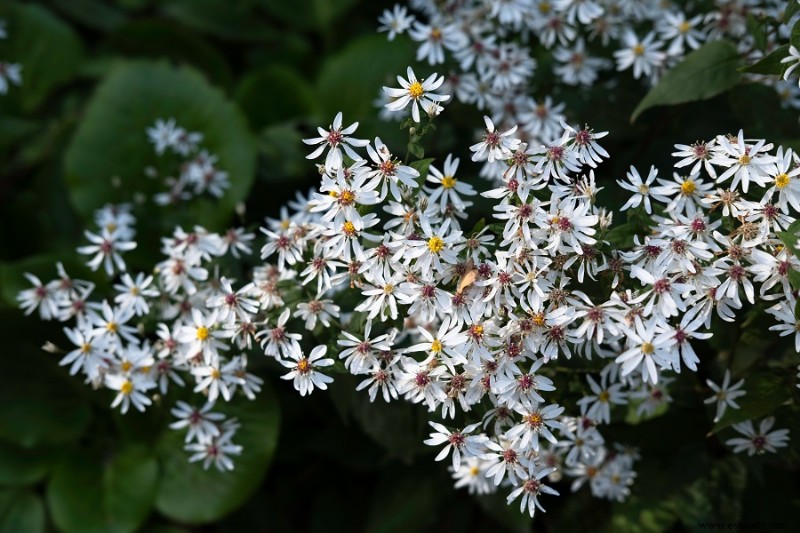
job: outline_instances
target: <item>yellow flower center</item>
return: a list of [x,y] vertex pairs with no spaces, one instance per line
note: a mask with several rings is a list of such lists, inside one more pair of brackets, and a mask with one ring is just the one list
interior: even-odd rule
[[539,10],[541,14],[549,14],[551,10],[551,6],[550,3],[546,2],[541,2],[538,7]]
[[636,44],[633,48],[633,52],[635,56],[640,56],[644,55],[645,51],[645,47],[641,44]]
[[355,200],[355,193],[349,190],[343,190],[339,196],[339,200],[342,205],[352,205]]
[[647,184],[643,184],[638,187],[639,193],[643,195],[647,195],[649,192],[649,186],[645,185]]
[[544,326],[545,322],[545,314],[542,312],[538,312],[540,313],[536,313],[532,316],[532,320],[535,325],[539,327]]
[[442,37],[442,33],[440,29],[438,28],[432,28],[430,36],[431,36],[431,40],[435,41],[439,41]]
[[208,338],[210,333],[208,328],[204,326],[200,326],[197,330],[196,335],[197,340],[204,341]]
[[646,355],[650,355],[654,353],[654,346],[651,342],[646,342],[641,345],[641,349],[642,353]]
[[221,375],[221,373],[218,369],[214,368],[212,370],[210,375],[212,379],[216,380],[220,379]]
[[442,343],[439,339],[435,339],[431,345],[430,351],[434,353],[438,353],[442,351],[443,347]]
[[118,324],[115,322],[108,322],[106,326],[107,331],[111,333],[116,333],[118,330]]
[[134,296],[138,296],[140,293],[140,289],[137,287],[135,286],[130,288],[130,294]]
[[432,253],[438,254],[444,247],[444,242],[439,236],[435,236],[430,238],[427,245],[429,249]]
[[384,293],[387,294],[392,294],[394,289],[393,285],[391,284],[386,284],[383,289]]
[[479,336],[483,334],[484,330],[483,326],[481,325],[476,324],[471,327],[473,335],[475,336]]
[[90,353],[91,349],[91,344],[87,343],[83,343],[81,346],[81,352],[82,354],[86,354]]
[[684,21],[680,23],[678,27],[678,31],[682,34],[684,34],[688,32],[691,28],[691,25],[686,21]]
[[416,99],[420,97],[424,94],[424,90],[421,83],[417,81],[417,82],[412,83],[408,89],[408,92],[411,97],[412,98]]
[[696,184],[691,180],[687,180],[682,183],[680,188],[683,195],[688,196],[692,194],[696,189]]
[[129,395],[133,392],[134,388],[134,387],[133,383],[129,380],[127,380],[122,383],[120,390],[123,394],[128,395]]
[[127,372],[130,371],[133,366],[133,364],[129,361],[126,360],[122,362],[120,367],[123,372]]
[[607,403],[610,399],[610,395],[607,391],[603,390],[598,396],[598,400],[603,403]]
[[450,189],[454,187],[456,184],[456,180],[454,177],[450,176],[445,176],[441,181],[441,183],[442,187],[446,189]]
[[782,189],[788,185],[790,181],[789,177],[786,173],[782,173],[775,177],[775,184],[777,188]]
[[290,226],[291,222],[289,221],[291,220],[285,219],[281,221],[280,226],[282,230],[288,230]]
[[114,223],[108,223],[106,226],[106,228],[109,233],[113,233],[117,228],[117,225]]
[[751,160],[750,156],[747,154],[743,154],[743,155],[739,157],[738,161],[740,165],[745,166],[750,164]]
[[471,466],[469,472],[472,477],[477,477],[480,471],[478,467],[479,466]]
[[355,235],[356,231],[356,229],[354,225],[351,221],[346,221],[343,226],[343,230],[346,235],[351,236]]
[[303,358],[298,361],[296,369],[302,374],[304,374],[308,373],[311,369],[311,365],[306,358]]

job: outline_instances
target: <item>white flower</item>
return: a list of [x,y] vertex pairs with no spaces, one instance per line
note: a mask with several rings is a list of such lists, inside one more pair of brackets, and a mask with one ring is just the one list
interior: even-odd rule
[[719,422],[728,406],[734,409],[738,409],[739,407],[735,400],[738,397],[743,396],[747,393],[740,389],[744,383],[744,379],[740,380],[733,385],[729,386],[731,377],[729,369],[726,369],[723,381],[721,385],[717,385],[709,379],[705,381],[715,394],[708,398],[703,402],[707,404],[716,402],[716,413],[714,419],[714,423]]
[[144,392],[156,387],[156,383],[147,376],[138,373],[133,375],[111,374],[105,375],[105,384],[107,388],[119,391],[111,405],[112,409],[120,406],[121,413],[124,414],[129,410],[131,403],[139,412],[144,412],[147,406],[151,405],[152,401]]
[[293,351],[289,354],[287,359],[281,359],[280,362],[284,366],[292,370],[288,373],[280,377],[286,380],[293,380],[294,389],[300,392],[301,396],[312,393],[315,386],[323,390],[327,389],[327,384],[333,382],[333,378],[323,374],[317,370],[320,367],[326,367],[334,364],[334,360],[329,358],[323,358],[327,350],[327,346],[322,345],[314,347],[307,358],[300,350]]
[[401,88],[395,88],[383,87],[384,92],[393,100],[384,107],[392,111],[400,111],[412,103],[412,117],[415,122],[420,122],[420,107],[431,116],[437,115],[441,109],[439,102],[447,101],[451,96],[432,93],[441,86],[444,81],[443,76],[437,78],[437,73],[432,74],[429,78],[422,81],[418,81],[412,69],[408,66],[407,71],[408,80],[397,75],[397,80]]
[[113,285],[119,293],[114,300],[120,307],[133,310],[135,315],[140,316],[149,313],[150,308],[146,298],[157,298],[161,294],[156,288],[149,288],[153,280],[153,276],[147,276],[143,273],[138,273],[135,280],[128,273],[124,273],[121,278],[122,283]]
[[452,463],[453,469],[458,470],[461,464],[462,453],[465,459],[473,457],[480,458],[485,458],[484,450],[488,439],[485,435],[468,435],[473,431],[480,426],[480,422],[466,426],[463,430],[457,430],[451,431],[441,424],[429,420],[429,425],[437,431],[430,434],[430,438],[424,441],[425,444],[432,446],[438,446],[445,443],[448,443],[435,458],[436,462],[442,460],[452,451]]
[[475,144],[470,147],[470,151],[474,152],[472,159],[474,161],[482,161],[487,160],[490,164],[496,160],[504,160],[510,158],[513,151],[519,147],[521,140],[516,138],[508,138],[518,130],[516,125],[512,127],[504,132],[495,131],[495,126],[492,121],[488,116],[484,116],[484,120],[486,128],[481,142]]
[[185,442],[190,442],[194,440],[201,442],[208,442],[220,435],[220,423],[226,417],[221,413],[211,412],[214,404],[209,402],[199,409],[194,407],[183,401],[178,401],[175,408],[171,409],[171,414],[180,420],[171,423],[169,427],[176,430],[188,428],[185,438]]
[[410,28],[415,19],[414,15],[408,15],[407,8],[396,3],[391,11],[389,9],[385,9],[378,20],[381,24],[378,29],[378,32],[388,31],[388,40],[392,40],[399,34],[403,33]]
[[94,257],[86,264],[95,272],[102,263],[108,276],[112,276],[115,272],[115,268],[123,272],[126,270],[126,265],[119,252],[129,251],[137,247],[135,242],[121,239],[119,231],[113,231],[103,228],[100,234],[95,234],[85,231],[85,236],[92,244],[86,246],[82,246],[77,249],[78,253],[90,255],[95,253]]
[[507,503],[509,504],[522,494],[520,502],[520,512],[524,512],[526,506],[530,516],[533,517],[537,508],[543,512],[546,512],[538,501],[538,496],[542,493],[559,496],[559,493],[548,486],[543,484],[540,480],[556,471],[554,467],[538,469],[537,471],[532,465],[527,479],[521,479],[519,488],[510,493],[507,498]]
[[788,81],[789,77],[794,70],[800,65],[800,52],[794,45],[790,45],[789,51],[789,55],[781,60],[781,63],[792,63],[786,70],[783,75],[783,79]]
[[726,444],[733,447],[734,454],[742,451],[746,450],[750,456],[757,454],[761,455],[767,451],[775,453],[777,448],[787,446],[789,439],[789,429],[783,429],[769,432],[775,422],[775,418],[771,416],[761,421],[757,432],[754,428],[753,422],[749,420],[733,425],[733,429],[747,437],[729,439]]
[[341,169],[343,161],[342,149],[348,157],[354,160],[363,159],[351,147],[365,147],[370,142],[367,140],[350,138],[349,135],[355,132],[359,123],[356,122],[343,129],[342,126],[342,114],[340,111],[335,117],[327,132],[321,127],[316,128],[320,137],[314,138],[303,139],[303,142],[308,145],[314,145],[318,144],[321,145],[305,158],[310,159],[318,158],[328,147],[329,149],[325,162],[325,170],[330,171]]
[[621,71],[633,66],[633,70],[634,78],[638,78],[644,75],[650,77],[659,68],[663,65],[667,55],[659,50],[663,43],[656,40],[656,34],[653,32],[648,33],[641,41],[632,30],[627,30],[624,34],[622,39],[624,48],[613,53],[617,61],[617,70]]

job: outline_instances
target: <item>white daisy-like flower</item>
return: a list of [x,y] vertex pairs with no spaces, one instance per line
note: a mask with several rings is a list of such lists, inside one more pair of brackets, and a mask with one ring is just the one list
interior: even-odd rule
[[728,406],[736,410],[740,406],[736,403],[735,399],[746,394],[745,390],[739,390],[744,384],[745,380],[742,379],[730,386],[730,370],[726,369],[722,384],[718,385],[713,382],[709,379],[706,380],[707,385],[711,388],[714,393],[711,397],[707,398],[704,403],[708,404],[716,402],[716,412],[714,422],[719,422]]
[[327,350],[327,346],[322,345],[314,347],[307,358],[301,351],[294,350],[290,353],[287,359],[281,359],[280,362],[284,366],[292,370],[288,373],[280,377],[286,380],[293,380],[293,384],[296,390],[300,392],[301,396],[312,393],[315,387],[323,390],[327,389],[327,384],[333,382],[333,378],[318,371],[318,368],[330,366],[334,364],[334,360],[330,358],[323,358]]
[[384,107],[392,111],[399,111],[412,104],[412,117],[415,122],[420,122],[420,106],[429,116],[437,116],[441,110],[440,102],[448,101],[450,95],[442,95],[434,93],[444,82],[444,76],[437,77],[436,73],[432,74],[429,78],[419,81],[410,66],[407,69],[407,80],[398,75],[397,80],[402,88],[383,87],[384,92],[393,100]]

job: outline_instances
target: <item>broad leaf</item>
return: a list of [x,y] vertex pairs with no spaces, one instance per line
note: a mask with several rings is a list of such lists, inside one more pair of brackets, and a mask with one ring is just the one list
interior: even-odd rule
[[683,61],[667,72],[661,80],[645,97],[638,105],[631,116],[631,123],[644,111],[652,107],[663,105],[673,105],[711,98],[735,86],[742,77],[737,71],[740,57],[734,44],[724,40],[710,42],[687,55]]
[[0,492],[0,532],[7,533],[36,533],[45,531],[45,511],[40,497],[31,491],[27,490],[3,489]]
[[32,484],[42,480],[49,473],[55,459],[54,449],[24,449],[20,447],[0,440],[0,485],[11,486],[22,486]]
[[[273,65],[249,73],[240,82],[236,90],[235,97],[254,129],[259,130],[263,127],[288,120],[311,115],[316,111],[317,103],[312,89],[306,80],[297,74],[296,70],[280,65]],[[268,96],[276,92],[281,94],[280,104],[271,102]]]
[[157,461],[146,448],[129,446],[107,453],[85,450],[67,456],[55,469],[47,489],[47,499],[53,520],[59,529],[67,533],[112,532],[130,532],[138,530],[151,512],[159,473]]
[[45,8],[37,5],[6,4],[0,7],[0,19],[7,19],[8,41],[4,60],[22,64],[22,89],[18,89],[21,106],[26,111],[31,111],[37,108],[54,89],[73,78],[84,55],[83,46],[76,32]]
[[156,494],[156,507],[163,515],[180,522],[190,524],[203,524],[215,521],[242,505],[258,487],[267,471],[276,447],[280,422],[280,414],[275,395],[266,382],[263,389],[252,402],[240,397],[228,405],[220,405],[218,410],[237,418],[242,425],[232,440],[244,448],[241,456],[233,457],[235,468],[232,472],[220,472],[212,465],[205,471],[201,463],[189,463],[189,452],[184,451],[184,432],[169,431],[159,443],[158,449],[163,475]]
[[780,62],[789,55],[789,45],[784,45],[777,48],[761,59],[753,64],[739,69],[741,72],[765,75],[771,75],[782,76],[789,64]]
[[[217,167],[229,174],[230,186],[221,199],[195,198],[179,209],[160,209],[150,203],[146,207],[161,224],[159,231],[170,230],[177,224],[200,224],[212,230],[223,230],[237,203],[246,199],[255,171],[255,149],[250,133],[238,108],[194,70],[187,67],[176,69],[162,63],[133,62],[118,65],[100,86],[91,101],[84,118],[66,154],[66,176],[72,201],[78,213],[90,221],[94,211],[107,203],[132,202],[135,193],[143,193],[149,200],[154,193],[166,191],[166,186],[159,180],[147,179],[144,174],[145,167],[158,165],[159,159],[147,137],[146,130],[158,119],[174,118],[179,126],[203,134],[202,147],[218,157]],[[143,222],[152,222],[148,216]]]

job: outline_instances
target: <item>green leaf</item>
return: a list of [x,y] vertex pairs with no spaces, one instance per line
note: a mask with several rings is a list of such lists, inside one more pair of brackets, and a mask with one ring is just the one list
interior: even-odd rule
[[435,158],[428,158],[424,159],[420,159],[416,161],[411,162],[408,166],[412,167],[420,173],[420,177],[424,183],[424,181],[428,174],[430,165],[435,161]]
[[41,499],[34,493],[28,490],[2,489],[0,493],[0,533],[36,533],[45,531],[45,511]]
[[733,87],[740,81],[741,76],[737,71],[739,55],[735,46],[726,40],[710,42],[687,55],[683,61],[667,72],[658,84],[653,87],[632,113],[631,122],[635,121],[642,112],[653,107],[663,105],[672,105],[708,99]]
[[166,210],[147,204],[151,215],[139,221],[152,225],[159,221],[162,226],[150,230],[169,231],[177,224],[200,224],[211,230],[220,230],[225,227],[236,205],[247,197],[255,172],[255,146],[240,110],[195,71],[187,67],[175,69],[163,63],[133,62],[118,65],[98,88],[65,156],[66,176],[72,202],[77,212],[90,221],[94,211],[107,203],[131,202],[135,193],[140,192],[151,198],[154,193],[167,190],[160,180],[145,179],[144,169],[160,162],[145,132],[159,119],[175,118],[180,127],[203,134],[202,147],[218,157],[217,166],[229,174],[230,186],[221,199],[197,198],[178,209]]
[[796,0],[788,0],[786,8],[782,15],[782,21],[787,24],[793,16],[797,12],[800,7],[800,3]]
[[390,472],[383,476],[381,480],[375,488],[373,500],[369,513],[365,530],[369,533],[400,533],[412,531],[425,531],[435,522],[439,509],[437,503],[440,497],[431,477],[415,476],[410,473]]
[[777,232],[777,235],[787,249],[793,252],[796,257],[800,258],[800,250],[797,246],[800,241],[797,234],[800,233],[800,220],[792,223],[785,231]]
[[409,152],[416,157],[420,159],[424,157],[424,148],[418,143],[414,142],[410,142],[407,146]]
[[259,4],[268,13],[290,27],[302,29],[310,29],[314,28],[322,30],[327,28],[337,19],[342,16],[356,4],[359,0],[294,0],[290,2],[277,2],[273,0],[260,0]]
[[202,36],[168,20],[137,20],[129,23],[115,31],[105,42],[103,48],[115,53],[137,58],[147,58],[158,59],[167,58],[179,64],[188,64],[204,72],[212,82],[226,88],[232,85],[232,74],[224,56]]
[[280,34],[274,29],[263,21],[263,17],[254,15],[250,2],[231,2],[227,0],[164,0],[158,3],[160,8],[165,14],[186,25],[197,30],[219,37],[236,41],[251,41],[280,40]]
[[23,89],[19,91],[20,104],[24,111],[29,112],[39,107],[52,91],[73,78],[84,56],[83,46],[78,36],[73,29],[43,7],[29,4],[23,5],[12,4],[0,7],[0,18],[8,20],[8,39],[3,59],[22,64],[22,79]]
[[205,471],[201,463],[189,463],[189,454],[184,451],[184,432],[169,431],[157,446],[163,473],[156,495],[156,507],[163,514],[171,519],[188,524],[203,524],[212,522],[231,512],[245,502],[259,486],[269,467],[276,447],[280,422],[280,414],[274,393],[266,382],[254,401],[248,401],[241,398],[231,404],[219,406],[219,410],[237,418],[242,425],[232,440],[244,448],[241,456],[233,457],[235,468],[232,472],[220,472],[211,466]]
[[66,16],[71,19],[90,28],[104,32],[111,32],[115,30],[125,23],[126,18],[124,13],[118,9],[109,5],[106,0],[50,0],[54,7]]
[[13,486],[22,486],[32,484],[42,480],[49,473],[54,461],[54,449],[24,449],[15,445],[0,441],[0,485]]
[[[266,126],[298,117],[313,115],[317,109],[317,103],[312,89],[306,80],[296,73],[294,69],[279,65],[272,65],[249,73],[243,77],[236,90],[235,98],[245,113],[253,129],[258,130]],[[281,94],[280,104],[270,104],[266,98],[278,90]]]
[[767,42],[767,35],[764,26],[766,22],[766,17],[762,16],[758,18],[751,13],[748,13],[746,19],[746,23],[748,31],[753,38],[757,49],[763,52],[766,48]]
[[[57,356],[48,356],[37,348],[20,341],[4,358],[4,371],[0,376],[0,431],[0,438],[23,448],[29,448],[45,445],[64,445],[75,441],[82,435],[90,420],[90,413],[85,394],[85,385],[67,375],[65,370],[57,366]],[[34,319],[24,319],[16,309],[2,313],[4,325],[24,339],[34,338],[43,343],[47,340],[48,331],[52,332],[55,328],[48,324],[42,324]],[[55,330],[60,333],[60,327]]]
[[789,45],[784,45],[777,48],[767,55],[756,62],[745,67],[739,69],[740,72],[757,74],[782,76],[788,65],[780,62],[789,55]]
[[[323,109],[331,118],[339,111],[343,111],[344,123],[348,124],[374,114],[373,101],[379,96],[384,85],[397,86],[396,78],[398,74],[406,75],[406,68],[413,62],[413,51],[410,44],[401,40],[389,41],[382,35],[368,35],[352,41],[349,45],[325,61],[316,83],[317,95]],[[423,71],[418,71],[417,76],[423,75]]]
[[152,509],[159,472],[157,462],[150,452],[143,447],[129,446],[112,452],[106,456],[96,451],[83,450],[67,456],[56,467],[47,488],[47,499],[53,520],[58,528],[66,533],[103,532],[135,532],[146,520]]
[[800,19],[794,25],[790,37],[790,44],[796,48],[800,45]]
[[784,371],[765,370],[747,375],[743,389],[747,393],[736,400],[741,409],[727,408],[721,420],[713,426],[711,433],[716,433],[734,424],[748,420],[759,419],[772,413],[789,399],[791,394]]

